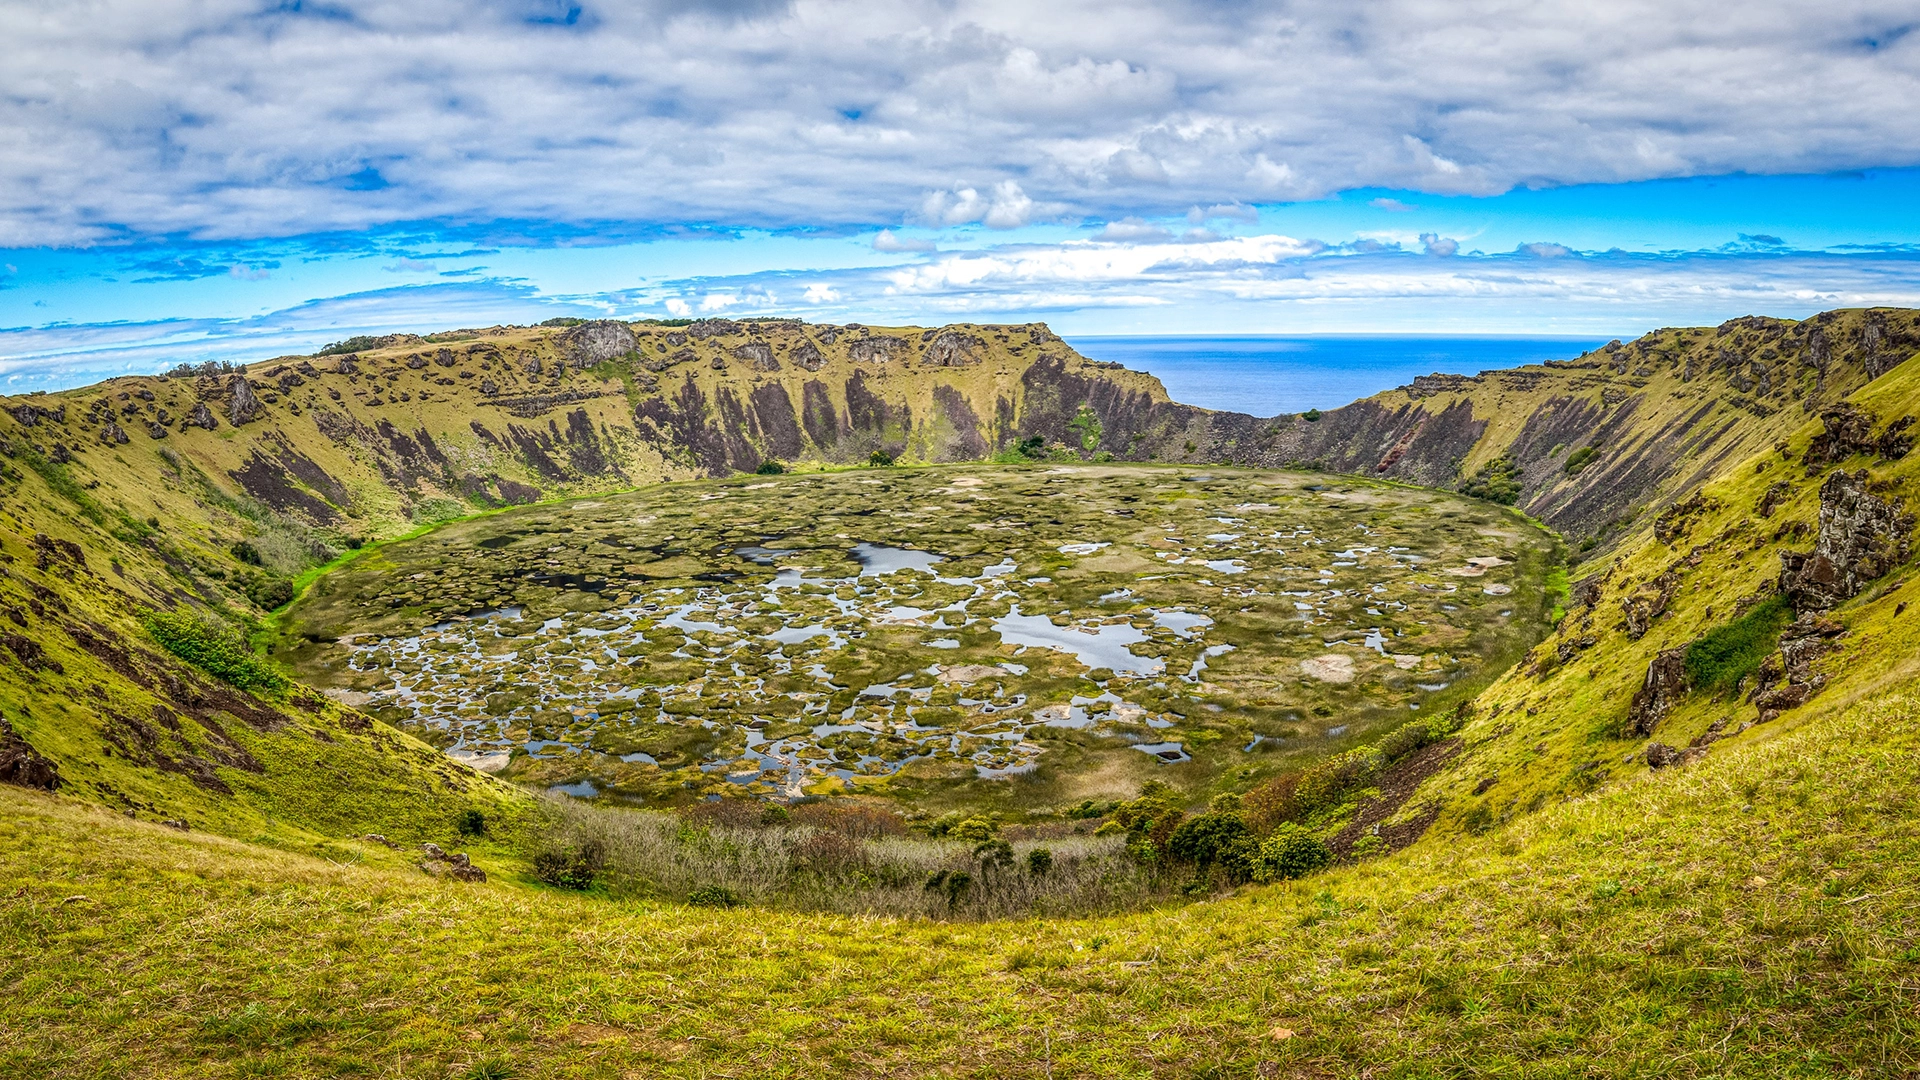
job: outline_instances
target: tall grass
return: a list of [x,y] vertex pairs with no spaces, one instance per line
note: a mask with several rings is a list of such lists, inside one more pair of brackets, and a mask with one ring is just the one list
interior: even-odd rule
[[1710,631],[1687,646],[1684,662],[1690,686],[1717,694],[1728,692],[1760,667],[1767,657],[1777,649],[1780,631],[1792,620],[1793,615],[1785,595],[1776,595],[1757,605],[1735,620]]
[[[592,852],[597,865],[595,888],[614,898],[647,897],[713,903],[715,899],[791,910],[968,920],[1113,912],[1139,908],[1174,894],[1172,880],[1136,863],[1128,854],[1125,836],[1073,836],[1055,840],[975,843],[874,834],[869,822],[824,815],[809,823],[732,824],[658,811],[600,809],[554,795],[544,805],[546,824],[539,842],[551,853]],[[1048,852],[1038,860],[1029,859],[1033,850]]]

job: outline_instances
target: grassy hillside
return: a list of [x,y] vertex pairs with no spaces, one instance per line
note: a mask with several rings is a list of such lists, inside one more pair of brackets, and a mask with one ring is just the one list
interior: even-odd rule
[[427,879],[383,847],[342,843],[315,857],[134,823],[64,798],[0,791],[0,1055],[9,1076],[988,1076],[1893,1076],[1920,1068],[1914,1024],[1920,932],[1911,908],[1920,705],[1904,690],[1675,770],[1620,779],[1594,795],[1550,806],[1489,836],[1428,845],[1291,886],[1257,887],[1215,902],[1111,919],[960,925],[611,903],[500,883],[469,887]]

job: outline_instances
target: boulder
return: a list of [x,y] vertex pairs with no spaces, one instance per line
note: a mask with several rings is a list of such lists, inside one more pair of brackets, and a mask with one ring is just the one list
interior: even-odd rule
[[246,377],[242,374],[235,374],[229,381],[228,388],[230,396],[228,408],[230,422],[237,427],[253,420],[264,410]]
[[219,421],[203,401],[196,404],[187,421],[191,425],[200,427],[209,431],[216,430]]
[[1868,474],[1864,469],[1854,473],[1838,470],[1830,474],[1821,486],[1817,538],[1812,552],[1781,552],[1782,566],[1779,588],[1788,596],[1797,612],[1824,611],[1856,595],[1866,585],[1906,558],[1913,521],[1910,515],[1901,514],[1896,506],[1868,492]]
[[558,345],[575,368],[585,368],[624,355],[637,349],[637,341],[631,328],[625,323],[613,320],[592,320],[569,328],[558,337]]
[[1849,402],[1841,402],[1822,411],[1819,416],[1825,429],[1811,439],[1804,460],[1809,469],[1840,461],[1855,454],[1867,452],[1875,448],[1872,433],[1875,417]]
[[809,372],[819,371],[827,362],[826,357],[812,341],[803,338],[790,354],[791,360]]
[[56,790],[62,783],[56,764],[36,751],[16,733],[5,717],[0,717],[0,782],[50,792]]
[[1651,734],[1688,688],[1684,648],[1663,650],[1650,663],[1641,688],[1630,701],[1627,725],[1632,733],[1643,737]]
[[102,442],[109,444],[125,444],[129,442],[129,438],[124,430],[116,422],[109,420],[102,427],[99,434]]
[[734,348],[730,353],[735,358],[752,362],[759,371],[776,371],[780,369],[780,365],[773,353],[771,346],[762,341],[750,341]]
[[985,343],[981,338],[952,330],[942,330],[928,345],[922,357],[922,363],[927,366],[940,367],[970,366],[981,362]]

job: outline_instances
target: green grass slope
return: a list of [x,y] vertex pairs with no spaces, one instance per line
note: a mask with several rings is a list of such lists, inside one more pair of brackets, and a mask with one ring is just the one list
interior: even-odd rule
[[343,844],[317,858],[131,822],[64,798],[0,790],[0,1062],[15,1077],[310,1076],[526,1077],[783,1076],[1437,1076],[1886,1077],[1919,1069],[1913,865],[1920,856],[1920,702],[1904,690],[1716,754],[1688,769],[1633,776],[1480,837],[1428,845],[1290,886],[1257,887],[1213,903],[1101,920],[955,925],[611,903],[504,884],[465,886],[428,879],[379,846]]

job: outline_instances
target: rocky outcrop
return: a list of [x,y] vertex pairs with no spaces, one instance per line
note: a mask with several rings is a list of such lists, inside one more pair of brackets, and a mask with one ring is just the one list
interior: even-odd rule
[[905,356],[910,347],[906,341],[892,337],[876,336],[854,341],[849,347],[849,356],[855,363],[872,364],[884,364],[898,356]]
[[1757,673],[1756,686],[1749,696],[1758,711],[1756,722],[1768,722],[1808,701],[1824,687],[1828,677],[1814,670],[1814,662],[1838,647],[1836,639],[1845,633],[1844,625],[1830,618],[1809,614],[1799,618],[1780,634],[1778,652],[1768,658]]
[[943,330],[929,343],[922,357],[922,363],[927,366],[940,367],[955,367],[975,365],[982,361],[986,343],[979,337],[952,330]]
[[228,409],[229,420],[236,427],[241,426],[254,419],[264,410],[246,377],[241,374],[236,374],[229,379],[228,390],[230,395]]
[[203,401],[195,404],[194,408],[187,418],[186,423],[211,431],[218,427],[218,421],[214,414]]
[[36,751],[14,731],[6,717],[0,717],[0,782],[49,792],[57,789],[62,783],[56,764]]
[[1817,538],[1812,552],[1783,551],[1779,586],[1798,612],[1824,611],[1856,595],[1866,585],[1906,557],[1914,520],[1868,490],[1869,475],[1864,469],[1854,473],[1838,470],[1829,475],[1821,487]]
[[826,357],[812,341],[803,338],[792,350],[790,357],[795,364],[810,372],[816,372],[826,365]]
[[730,353],[734,358],[744,360],[753,364],[756,370],[771,372],[780,370],[780,363],[775,357],[771,346],[763,341],[749,341],[734,348]]
[[558,336],[557,344],[575,368],[585,368],[624,355],[637,349],[637,342],[631,327],[624,323],[611,320],[592,320],[572,327]]
[[1642,686],[1630,702],[1627,720],[1630,733],[1643,737],[1651,735],[1688,688],[1684,649],[1669,649],[1658,654],[1650,663]]
[[447,853],[434,843],[426,843],[421,846],[425,857],[420,865],[422,869],[436,876],[444,876],[464,882],[485,883],[488,877],[483,870],[472,865],[467,855],[463,852]]

